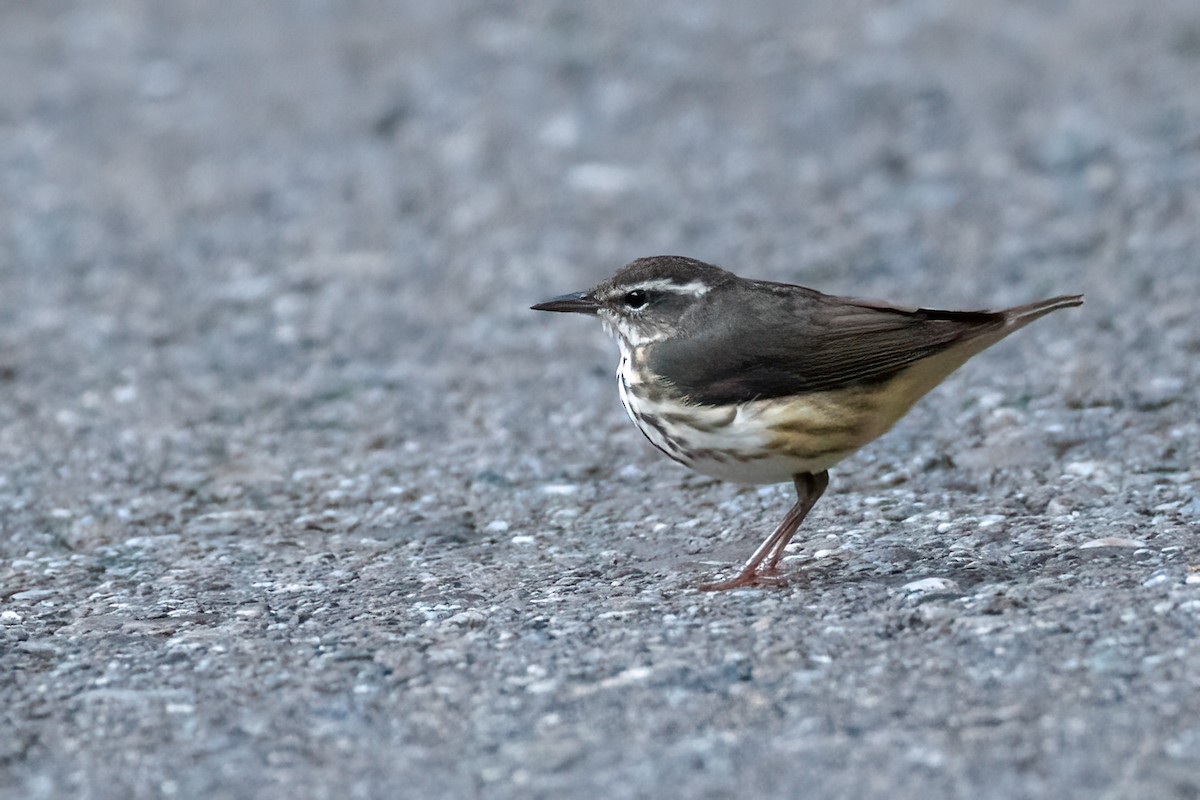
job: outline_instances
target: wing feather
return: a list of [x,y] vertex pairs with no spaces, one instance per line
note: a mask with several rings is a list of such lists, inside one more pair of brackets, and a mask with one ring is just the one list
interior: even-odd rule
[[831,296],[800,287],[749,281],[749,286],[731,294],[725,302],[706,306],[701,317],[690,322],[687,335],[655,344],[649,355],[649,367],[697,404],[719,405],[819,391],[886,380],[916,362],[940,352],[968,338],[1001,328],[1006,320],[1004,312],[978,311],[958,312],[895,306],[880,302]]

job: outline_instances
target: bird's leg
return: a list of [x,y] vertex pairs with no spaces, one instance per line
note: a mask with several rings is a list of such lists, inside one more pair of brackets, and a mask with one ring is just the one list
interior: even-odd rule
[[719,591],[764,584],[776,584],[782,582],[773,575],[786,547],[805,518],[827,487],[829,479],[827,470],[817,474],[805,473],[794,476],[794,483],[799,497],[774,531],[759,546],[745,563],[739,574],[730,580],[717,583],[703,584],[698,588],[704,591]]
[[827,470],[816,474],[810,473],[804,473],[793,477],[798,497],[796,506],[804,505],[804,509],[800,515],[800,519],[789,535],[779,540],[774,549],[766,561],[766,570],[773,570],[777,567],[783,556],[786,548],[801,523],[823,494],[829,483],[829,475]]

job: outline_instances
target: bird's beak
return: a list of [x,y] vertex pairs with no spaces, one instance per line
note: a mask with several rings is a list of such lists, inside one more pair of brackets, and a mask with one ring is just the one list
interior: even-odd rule
[[589,292],[577,292],[570,294],[564,295],[533,305],[532,310],[559,312],[568,312],[588,314],[596,314],[600,307],[599,303]]

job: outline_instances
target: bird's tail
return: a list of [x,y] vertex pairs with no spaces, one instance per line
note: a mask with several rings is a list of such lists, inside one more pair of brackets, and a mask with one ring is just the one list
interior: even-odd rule
[[1083,295],[1064,295],[1006,309],[1004,311],[1008,332],[1014,331],[1058,309],[1079,306],[1083,304]]

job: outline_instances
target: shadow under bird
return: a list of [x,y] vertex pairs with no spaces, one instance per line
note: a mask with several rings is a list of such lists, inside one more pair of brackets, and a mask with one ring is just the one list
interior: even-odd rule
[[743,483],[793,482],[799,498],[775,530],[758,547],[733,579],[699,586],[708,591],[782,582],[778,567],[789,541],[828,485],[828,469],[888,430],[923,396],[974,355],[1055,309],[1082,305],[1082,295],[1068,295],[995,311],[950,311],[897,306],[881,302],[829,295],[801,286],[742,278],[716,266],[678,255],[636,259],[593,288],[532,305],[533,310],[579,313],[598,317],[620,346],[617,386],[627,414],[652,444],[673,460],[711,477]]

